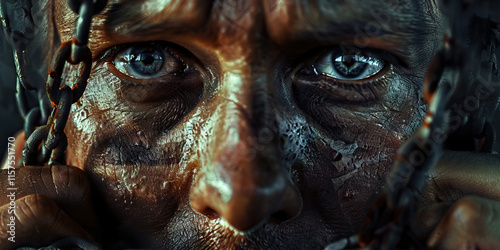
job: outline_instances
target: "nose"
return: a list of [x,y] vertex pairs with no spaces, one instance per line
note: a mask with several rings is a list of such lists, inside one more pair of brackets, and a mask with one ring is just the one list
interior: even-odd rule
[[246,231],[256,227],[266,222],[279,224],[296,216],[300,212],[302,201],[299,192],[291,180],[289,170],[279,162],[279,139],[277,135],[268,134],[264,140],[258,138],[259,131],[265,131],[271,133],[269,129],[262,129],[261,122],[256,123],[250,107],[258,106],[260,115],[264,112],[262,105],[245,105],[245,101],[256,102],[247,95],[241,94],[232,99],[227,98],[215,99],[213,103],[217,103],[217,111],[212,116],[210,128],[214,131],[211,141],[205,145],[206,149],[200,160],[202,165],[195,178],[190,194],[190,203],[194,210],[212,219],[220,217],[226,221],[234,228],[240,231]]

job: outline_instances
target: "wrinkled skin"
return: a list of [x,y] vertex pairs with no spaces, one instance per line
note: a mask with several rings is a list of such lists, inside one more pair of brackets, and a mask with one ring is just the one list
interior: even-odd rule
[[[124,1],[110,1],[104,13],[95,17],[89,45],[96,61],[84,96],[73,106],[66,130],[69,140],[67,165],[77,167],[25,168],[19,170],[20,181],[26,188],[18,202],[22,212],[28,206],[34,214],[25,213],[24,231],[34,230],[33,224],[46,225],[38,241],[21,234],[16,245],[47,245],[63,236],[74,235],[106,246],[160,248],[244,248],[319,249],[336,240],[356,233],[373,199],[382,189],[397,149],[419,127],[427,108],[422,96],[422,83],[429,61],[441,42],[441,20],[436,9],[420,0],[388,1],[330,1],[320,6],[306,1],[214,1]],[[426,189],[418,226],[420,237],[434,247],[455,248],[482,243],[481,247],[492,247],[498,239],[488,223],[498,226],[498,218],[484,220],[479,214],[486,206],[492,214],[500,210],[498,178],[491,179],[489,189],[482,186],[486,177],[500,174],[495,168],[499,160],[492,155],[464,154],[457,155],[450,152],[441,162]],[[150,80],[136,79],[120,72],[107,52],[115,45],[166,40],[175,55],[172,65],[187,65],[190,69],[179,75],[168,75]],[[338,48],[340,44],[354,45],[364,50],[371,50],[386,61],[386,67],[369,81],[349,81],[336,85],[324,76],[312,76],[301,73],[323,52]],[[70,40],[76,15],[67,7],[65,1],[53,1],[55,28],[63,41]],[[461,168],[450,170],[456,157],[463,157]],[[370,30],[369,25],[377,24],[384,29]],[[464,162],[477,165],[474,173]],[[60,192],[65,186],[73,187],[73,191]],[[35,188],[41,181],[45,188]],[[384,13],[381,20],[376,13]]]

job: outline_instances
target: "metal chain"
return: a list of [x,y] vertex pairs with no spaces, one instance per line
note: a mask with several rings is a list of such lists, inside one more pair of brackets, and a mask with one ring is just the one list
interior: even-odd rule
[[399,149],[395,159],[393,169],[388,178],[387,187],[383,195],[370,213],[359,237],[360,242],[369,245],[375,249],[394,249],[402,239],[407,239],[420,248],[424,247],[411,232],[412,222],[409,218],[414,218],[416,205],[428,171],[434,166],[441,155],[444,140],[447,130],[443,122],[446,116],[446,105],[462,79],[463,65],[455,63],[462,61],[461,50],[459,46],[449,42],[442,50],[438,52],[428,73],[427,80],[424,84],[426,99],[430,104],[429,109],[422,125],[414,136]]
[[[471,92],[472,87],[476,87],[482,84],[492,88],[491,83],[499,81],[500,77],[497,64],[496,46],[499,40],[500,6],[498,2],[485,0],[468,3],[464,0],[458,1],[441,0],[440,4],[451,23],[451,33],[445,37],[443,47],[434,57],[428,70],[424,83],[424,92],[426,100],[430,104],[428,112],[422,125],[416,133],[398,150],[393,169],[388,178],[386,188],[382,194],[375,201],[359,234],[348,238],[342,239],[328,246],[327,249],[345,249],[363,247],[374,249],[394,249],[408,243],[419,249],[425,248],[425,244],[419,241],[413,230],[413,222],[421,192],[427,178],[427,173],[433,168],[443,151],[443,144],[452,132],[448,123],[451,112],[450,105]],[[477,150],[491,152],[495,138],[495,130],[491,124],[485,117],[486,113],[485,106],[478,103],[478,110],[463,118],[462,124],[468,120],[472,125],[470,134],[478,141],[483,141]],[[495,109],[498,104],[498,89],[493,89],[489,100],[494,101]],[[481,100],[477,95],[483,94],[477,91],[475,98]],[[467,73],[472,72],[472,77]]]
[[[71,9],[79,15],[76,25],[76,34],[72,41],[63,42],[55,53],[50,68],[46,86],[47,95],[52,105],[52,112],[45,125],[38,127],[27,139],[23,153],[23,165],[40,165],[45,163],[50,154],[49,165],[62,164],[64,159],[64,155],[67,145],[67,137],[64,131],[65,126],[69,116],[71,105],[79,100],[85,90],[90,73],[92,64],[92,57],[91,52],[87,45],[91,24],[92,16],[102,11],[106,5],[107,0],[68,0],[68,4]],[[65,84],[61,84],[63,72],[66,62],[75,65],[80,64],[80,73],[75,83],[70,87]],[[38,118],[37,110],[30,112],[27,116],[27,121]]]
[[[500,82],[500,76],[498,68],[498,61],[496,46],[497,48],[497,42],[500,41],[500,37],[496,38],[495,32],[500,32],[500,22],[494,25],[493,32],[489,33],[485,39],[488,44],[481,53],[481,62],[479,68],[479,80],[474,81],[474,86],[479,86],[483,83],[479,81],[486,81],[487,83]],[[487,112],[486,108],[483,104],[473,116],[472,123],[472,132],[475,139],[477,151],[488,152],[492,152],[496,137],[496,132],[491,122],[486,119],[485,115]],[[482,99],[480,95],[486,94],[479,92],[476,95],[476,99]],[[494,101],[495,97],[489,97]],[[498,16],[500,16],[499,12]],[[496,96],[497,100],[498,96]]]

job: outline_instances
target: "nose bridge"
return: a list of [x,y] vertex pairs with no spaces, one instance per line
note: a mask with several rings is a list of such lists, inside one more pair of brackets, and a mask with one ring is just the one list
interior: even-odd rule
[[253,117],[252,104],[252,94],[253,86],[251,77],[248,72],[241,70],[234,70],[230,72],[226,72],[219,82],[219,89],[214,101],[214,104],[218,106],[218,114],[214,114],[226,119],[222,122],[225,123],[227,128],[231,128],[240,127],[244,130],[251,130],[250,126],[245,126],[246,122],[251,122]]
[[[265,221],[274,214],[280,213],[281,219],[294,217],[300,209],[301,203],[298,192],[294,187],[286,170],[278,163],[279,147],[277,136],[267,136],[266,140],[260,140],[258,134],[261,129],[267,127],[267,122],[255,122],[262,113],[271,114],[270,106],[266,104],[266,97],[255,97],[256,89],[265,89],[265,79],[257,79],[244,69],[227,71],[219,81],[217,93],[208,106],[207,110],[211,110],[211,124],[208,123],[211,139],[207,140],[206,153],[200,156],[203,163],[193,185],[190,197],[191,205],[193,209],[206,215],[216,213],[235,228],[241,230],[247,230]],[[274,123],[274,119],[269,118],[268,123]]]
[[[248,74],[241,71],[232,71],[225,74],[219,85],[219,91],[213,102],[216,106],[214,116],[216,116],[215,122],[211,128],[214,133],[211,147],[213,148],[212,154],[208,156],[209,161],[220,167],[225,171],[234,175],[243,175],[247,177],[232,185],[236,187],[240,183],[255,182],[255,185],[267,185],[265,181],[268,174],[272,180],[280,169],[279,163],[275,161],[275,155],[279,154],[278,150],[278,146],[274,141],[270,140],[263,142],[258,138],[258,134],[261,129],[269,127],[266,124],[256,121],[261,114],[272,112],[267,110],[270,106],[262,104],[256,105],[256,102],[262,103],[265,98],[255,96],[255,89],[262,87],[255,86],[258,84],[253,77]],[[267,120],[273,124],[273,117]],[[253,179],[258,177],[258,181]]]

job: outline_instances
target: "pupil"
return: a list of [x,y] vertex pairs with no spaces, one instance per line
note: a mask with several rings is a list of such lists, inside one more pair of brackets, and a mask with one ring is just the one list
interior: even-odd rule
[[143,59],[142,62],[145,65],[149,65],[153,63],[155,59],[154,58],[151,54],[148,54],[144,57],[147,57]]
[[344,65],[349,68],[349,67],[353,66],[356,62],[353,58],[349,58],[343,62]]
[[136,73],[140,75],[153,75],[159,72],[163,66],[164,62],[164,54],[162,50],[158,49],[150,50],[152,49],[142,50],[138,50],[133,52],[135,60],[130,61],[130,68]]
[[334,63],[335,70],[340,74],[345,77],[354,77],[358,76],[362,73],[363,73],[367,66],[367,63],[361,62],[354,56],[342,56],[341,60],[339,61],[336,60]]

